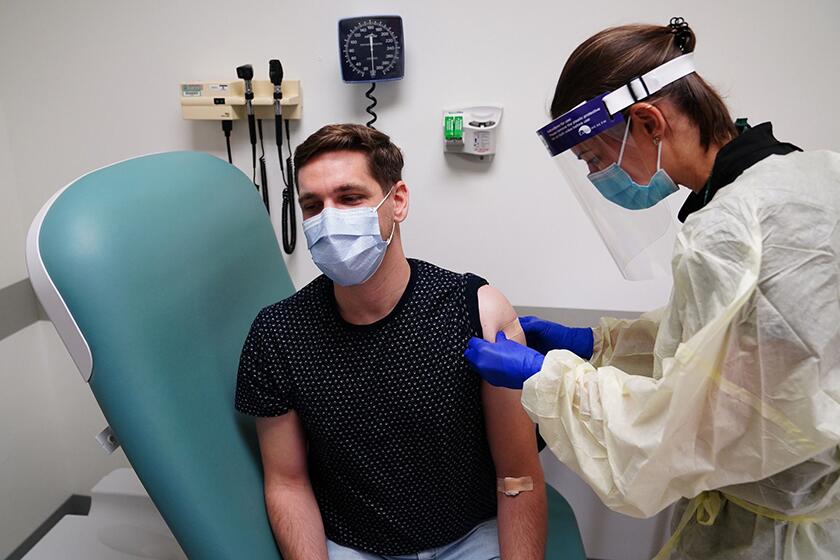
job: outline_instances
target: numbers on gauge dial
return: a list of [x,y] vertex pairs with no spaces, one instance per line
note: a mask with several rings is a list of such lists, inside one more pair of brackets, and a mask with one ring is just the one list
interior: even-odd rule
[[397,36],[389,26],[381,22],[370,20],[355,25],[347,34],[344,41],[344,56],[346,64],[358,76],[366,78],[379,78],[386,77],[399,59],[400,45]]

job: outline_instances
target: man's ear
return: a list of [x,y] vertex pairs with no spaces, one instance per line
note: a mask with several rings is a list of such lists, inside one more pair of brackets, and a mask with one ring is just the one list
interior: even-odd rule
[[630,108],[630,115],[631,121],[635,130],[631,130],[637,142],[642,141],[642,134],[646,142],[654,143],[654,139],[660,139],[664,137],[667,127],[667,121],[662,111],[657,107],[649,103],[640,102],[634,105]]
[[407,185],[404,181],[401,180],[394,184],[392,196],[394,205],[394,218],[397,223],[401,223],[407,218],[409,209],[409,191]]

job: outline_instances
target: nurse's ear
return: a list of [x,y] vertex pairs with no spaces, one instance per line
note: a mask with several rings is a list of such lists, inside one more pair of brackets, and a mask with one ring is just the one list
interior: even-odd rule
[[633,124],[633,133],[637,143],[641,142],[645,138],[644,143],[653,143],[664,137],[668,126],[667,121],[661,109],[658,107],[649,103],[641,102],[633,105],[630,109],[630,119]]

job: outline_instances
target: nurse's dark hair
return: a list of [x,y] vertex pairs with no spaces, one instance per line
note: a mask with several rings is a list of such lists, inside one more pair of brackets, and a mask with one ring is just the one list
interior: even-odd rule
[[[552,118],[556,118],[586,100],[617,89],[638,77],[672,59],[695,50],[696,37],[686,23],[679,26],[629,25],[609,28],[594,35],[578,46],[569,58],[559,78],[551,107]],[[722,145],[738,135],[728,109],[718,92],[695,72],[668,85],[645,101],[653,102],[666,97],[699,129],[700,144],[707,150],[711,145]]]
[[396,182],[400,181],[404,162],[402,152],[391,140],[389,136],[375,129],[357,124],[332,124],[321,127],[296,148],[294,156],[294,169],[296,179],[300,170],[315,157],[325,153],[339,151],[355,151],[366,155],[370,175],[381,185],[383,193],[387,193]]

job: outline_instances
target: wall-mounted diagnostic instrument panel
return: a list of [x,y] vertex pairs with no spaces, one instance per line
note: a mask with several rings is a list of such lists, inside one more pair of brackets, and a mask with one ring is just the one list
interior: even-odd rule
[[[267,211],[271,212],[272,205],[268,181],[267,162],[264,143],[263,121],[268,120],[274,123],[275,142],[283,186],[282,195],[282,238],[284,251],[290,255],[296,247],[295,181],[293,170],[289,121],[302,119],[302,101],[299,81],[284,79],[282,65],[279,59],[271,59],[269,63],[269,80],[254,80],[254,66],[247,64],[235,68],[238,80],[207,82],[199,81],[182,83],[180,87],[180,102],[183,118],[190,120],[220,120],[226,143],[228,161],[232,164],[231,136],[234,120],[246,120],[251,151],[251,170],[254,186],[261,195]],[[287,154],[283,155],[284,132]],[[257,153],[258,144],[260,149],[259,159]]]
[[[183,119],[206,120],[237,120],[247,118],[244,80],[234,80],[232,81],[200,82],[185,82],[180,85],[180,101]],[[274,84],[268,80],[253,80],[253,108],[257,119],[272,119],[274,115]],[[302,100],[299,81],[284,79],[282,83],[282,99],[280,103],[283,119],[298,120],[302,115]]]

